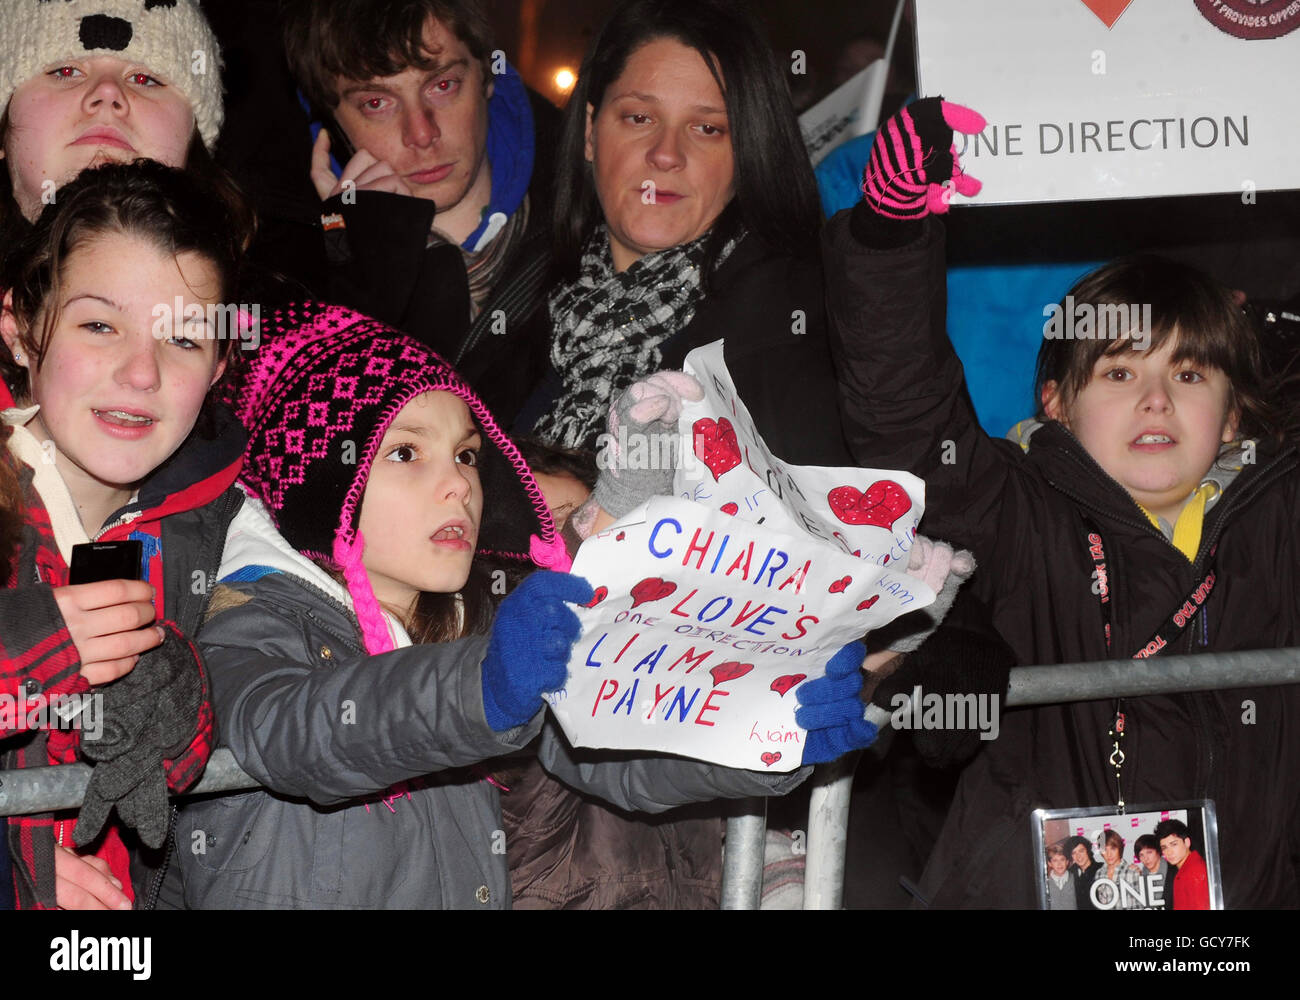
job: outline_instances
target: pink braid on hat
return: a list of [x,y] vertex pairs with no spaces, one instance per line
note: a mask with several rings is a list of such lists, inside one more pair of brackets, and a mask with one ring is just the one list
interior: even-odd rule
[[346,587],[352,599],[356,616],[362,632],[363,639],[367,652],[372,655],[392,651],[395,647],[386,617],[375,595],[363,563],[364,537],[358,530],[355,541],[349,545],[341,528],[335,538],[332,556],[343,574]]

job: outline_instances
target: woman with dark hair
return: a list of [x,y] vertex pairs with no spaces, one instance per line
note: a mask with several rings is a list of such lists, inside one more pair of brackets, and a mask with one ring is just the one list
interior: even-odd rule
[[554,216],[559,283],[550,296],[552,373],[520,417],[541,437],[568,447],[593,447],[615,398],[633,382],[663,368],[680,368],[688,351],[724,337],[727,366],[761,433],[779,458],[809,464],[847,464],[834,397],[834,378],[826,342],[818,236],[820,219],[816,187],[780,66],[750,11],[728,0],[631,0],[618,9],[593,42],[568,106],[558,159]]

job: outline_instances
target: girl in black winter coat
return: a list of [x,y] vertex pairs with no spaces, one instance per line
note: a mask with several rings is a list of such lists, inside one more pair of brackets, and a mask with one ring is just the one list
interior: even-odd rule
[[[867,201],[833,219],[827,232],[828,296],[847,439],[860,463],[909,470],[927,479],[926,531],[972,549],[981,567],[971,584],[1021,664],[1066,663],[1122,657],[1293,646],[1300,642],[1300,487],[1296,451],[1283,440],[1261,384],[1257,338],[1229,291],[1194,269],[1149,256],[1113,262],[1079,282],[1045,326],[1037,383],[1040,421],[1017,443],[991,440],[980,430],[944,327],[943,231],[925,211],[947,203],[932,196],[954,175],[949,108],[938,101],[922,101],[886,124],[867,169]],[[1030,907],[1038,904],[1029,815],[1033,809],[1213,799],[1218,813],[1224,900],[1227,907],[1296,906],[1300,890],[1292,855],[1300,771],[1300,688],[1289,686],[1107,700],[1006,712],[1000,734],[968,767],[920,889],[933,906]],[[900,294],[909,302],[909,323],[880,326],[881,311],[898,313]],[[1125,758],[1118,768],[1109,761],[1118,741]]]

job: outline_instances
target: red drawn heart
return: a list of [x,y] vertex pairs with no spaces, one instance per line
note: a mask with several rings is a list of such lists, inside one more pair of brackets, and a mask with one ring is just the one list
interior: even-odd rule
[[770,767],[781,759],[782,755],[780,752],[764,752],[760,758],[763,764]]
[[770,685],[770,689],[783,697],[789,690],[801,682],[806,679],[807,674],[795,674],[791,675],[784,675],[775,679]]
[[1110,29],[1133,0],[1081,0],[1085,5]]
[[879,598],[879,594],[871,596],[872,597],[859,603],[857,610],[861,611],[870,609],[875,604]]
[[828,589],[828,593],[843,593],[852,580],[852,576],[846,576],[831,583]]
[[905,490],[897,483],[886,479],[872,484],[864,493],[851,486],[841,486],[830,491],[826,499],[832,511],[843,523],[854,525],[870,525],[889,528],[911,508],[912,504]]
[[624,540],[626,536],[624,531],[620,531],[616,536],[616,541],[620,541]]
[[717,665],[711,668],[710,672],[714,680],[714,687],[719,684],[748,674],[755,666],[751,663],[741,663],[737,661],[729,661]]
[[715,420],[711,418],[702,418],[693,424],[693,451],[710,471],[716,482],[721,476],[741,464],[741,454],[735,430],[726,417]]
[[676,584],[667,581],[660,578],[645,578],[632,587],[630,592],[633,599],[632,609],[644,603],[657,601],[673,593],[677,588]]
[[593,608],[607,598],[608,594],[608,588],[604,585],[595,588],[593,599],[582,606],[588,608]]
[[734,502],[728,502],[720,507],[721,512],[731,516],[738,514],[738,504]]

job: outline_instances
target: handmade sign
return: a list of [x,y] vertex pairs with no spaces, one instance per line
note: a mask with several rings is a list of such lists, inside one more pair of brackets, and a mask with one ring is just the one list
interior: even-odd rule
[[798,685],[822,675],[826,662],[845,644],[935,600],[931,589],[904,573],[924,504],[924,483],[910,474],[890,471],[786,465],[769,452],[731,381],[719,341],[688,354],[685,367],[705,388],[703,400],[685,406],[678,425],[689,460],[677,464],[675,498],[659,497],[582,545],[572,571],[590,581],[597,592],[590,607],[577,610],[584,630],[571,658],[567,688],[547,699],[574,746],[658,750],[751,769],[785,771],[799,767],[805,734],[794,721]]
[[1253,205],[1256,191],[1300,187],[1300,130],[1295,129],[1292,93],[1281,81],[1293,79],[1300,56],[1300,1],[1276,0],[1001,0],[995,12],[966,0],[916,0],[919,94],[939,96],[977,109],[989,122],[980,136],[955,138],[964,168],[984,183],[974,205],[1235,192]]
[[788,465],[772,454],[760,436],[724,365],[722,340],[692,351],[685,360],[685,370],[699,381],[705,392],[703,401],[685,404],[679,426],[684,448],[692,452],[696,461],[680,463],[675,476],[676,495],[779,531],[810,536],[881,567],[905,565],[924,507],[924,482],[913,475],[899,471]]
[[567,688],[547,697],[570,742],[577,746],[664,751],[748,769],[786,771],[800,767],[805,733],[794,722],[798,685],[823,674],[826,662],[841,646],[934,599],[932,590],[895,567],[874,566],[805,534],[786,534],[690,501],[662,496],[583,544],[571,571],[592,582],[596,595],[588,607],[576,609],[584,629],[570,662]]

